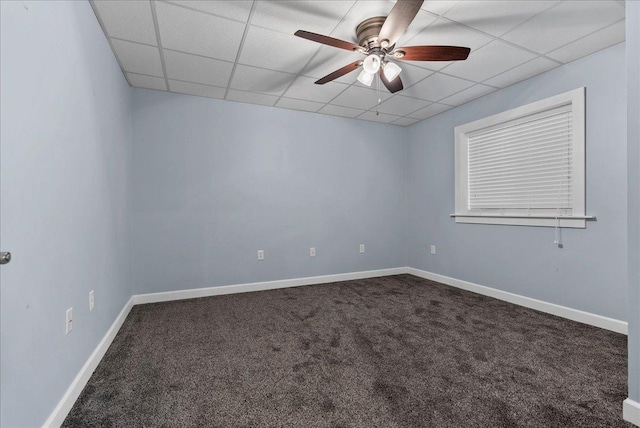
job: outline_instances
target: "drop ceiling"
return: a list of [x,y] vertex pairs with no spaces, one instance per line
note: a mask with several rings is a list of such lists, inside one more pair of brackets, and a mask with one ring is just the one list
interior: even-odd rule
[[359,54],[317,44],[293,35],[296,30],[301,29],[355,42],[355,26],[365,18],[388,14],[394,1],[328,1],[241,1],[142,1],[91,0],[94,10],[129,84],[135,87],[270,106],[407,126],[512,84],[624,41],[625,2],[616,0],[520,1],[427,1],[397,45],[458,45],[472,48],[468,60],[460,62],[398,62],[405,89],[393,95],[381,87],[381,104],[375,89],[359,84],[356,71],[325,85],[315,85],[314,81],[363,56]]

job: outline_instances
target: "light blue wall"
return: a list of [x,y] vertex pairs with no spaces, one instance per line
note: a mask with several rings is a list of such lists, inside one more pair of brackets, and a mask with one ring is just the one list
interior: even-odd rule
[[[1,269],[1,426],[37,426],[44,422],[131,294],[262,281],[402,266],[411,266],[620,319],[626,319],[627,217],[638,216],[638,199],[627,208],[626,156],[629,149],[629,201],[638,182],[638,146],[626,146],[625,71],[625,52],[623,44],[536,77],[407,128],[264,107],[128,88],[87,2],[1,2],[1,86],[2,250],[12,250],[15,260]],[[579,87],[587,85],[587,208],[599,218],[584,230],[563,230],[564,250],[553,246],[553,229],[455,224],[449,215],[453,210],[453,126]],[[638,304],[630,326],[630,397],[639,399]],[[636,274],[638,240],[637,232],[629,242],[629,276]],[[64,335],[64,310],[74,306],[74,332]],[[96,290],[96,310],[88,312],[88,291]],[[264,262],[255,260],[258,248],[267,251]],[[637,285],[628,296],[637,302],[640,294]],[[437,255],[428,255],[429,244],[437,244]],[[315,259],[308,256],[311,245],[318,249]],[[366,254],[358,254],[358,244],[366,244]],[[639,32],[637,19],[631,31]]]
[[627,95],[628,133],[627,161],[628,177],[628,213],[629,253],[628,257],[629,269],[629,290],[628,294],[629,322],[629,337],[628,341],[629,351],[629,397],[640,403],[640,2],[626,1],[627,81],[628,91]]
[[[409,128],[408,230],[409,266],[593,313],[622,320],[627,320],[627,211],[625,69],[625,45],[621,44],[568,64],[443,113]],[[583,86],[587,87],[587,162],[587,214],[598,216],[596,222],[588,222],[586,229],[562,229],[563,249],[553,245],[554,230],[550,228],[490,225],[458,224],[449,215],[454,212],[454,127]],[[437,245],[437,255],[429,255],[429,244]]]
[[[1,155],[2,251],[10,250],[14,257],[11,263],[1,267],[1,409],[0,424],[4,427],[39,427],[47,418],[131,295],[129,229],[130,220],[131,94],[88,2],[3,2],[0,7],[1,23],[0,71],[1,79]],[[74,307],[74,330],[65,336],[65,309]],[[95,289],[96,308],[89,313],[88,294]]]
[[[405,229],[406,201],[406,128],[288,110],[143,90],[134,90],[134,250],[135,294],[359,271],[404,266],[406,262]],[[265,261],[257,261],[258,249],[265,249]],[[317,257],[309,257],[309,247],[316,247]],[[366,254],[359,254],[359,243],[366,245]]]

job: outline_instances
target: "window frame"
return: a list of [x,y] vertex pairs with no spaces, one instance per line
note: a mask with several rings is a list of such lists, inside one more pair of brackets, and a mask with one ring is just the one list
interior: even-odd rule
[[[459,126],[454,128],[455,142],[455,211],[452,215],[457,223],[513,225],[582,228],[586,228],[586,220],[594,217],[585,215],[586,185],[586,174],[585,161],[586,157],[585,136],[585,88],[581,87],[564,93]],[[570,105],[572,114],[572,206],[570,215],[536,214],[521,213],[521,209],[492,210],[487,212],[469,211],[468,179],[469,168],[468,161],[468,140],[471,133],[508,122],[516,121],[550,110]]]

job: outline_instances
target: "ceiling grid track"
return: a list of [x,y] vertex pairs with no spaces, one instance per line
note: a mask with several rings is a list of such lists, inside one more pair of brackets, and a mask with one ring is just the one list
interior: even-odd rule
[[[94,0],[90,0],[89,2],[93,10],[97,20],[102,30],[105,35],[110,48],[112,52],[115,52],[111,38],[107,36],[107,31],[103,21],[94,3]],[[124,67],[117,55],[113,54],[119,66],[125,79],[130,87],[133,87],[128,77]]]
[[234,63],[229,78],[227,85],[225,90],[224,99],[227,99],[235,73],[244,44],[250,27],[252,18],[254,14],[257,3],[258,0],[253,0],[242,37],[239,46]]
[[161,63],[162,68],[166,87],[168,92],[170,90],[169,82],[168,80],[168,76],[166,68],[164,55],[157,17],[156,8],[156,0],[151,0],[151,10],[156,37],[157,40]]

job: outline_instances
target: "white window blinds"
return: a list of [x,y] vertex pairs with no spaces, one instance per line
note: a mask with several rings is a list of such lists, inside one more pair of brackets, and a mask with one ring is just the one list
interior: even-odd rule
[[480,212],[497,210],[523,212],[554,212],[558,215],[571,215],[573,188],[572,142],[573,130],[573,119],[571,106],[567,105],[473,132],[468,134],[468,210]]

